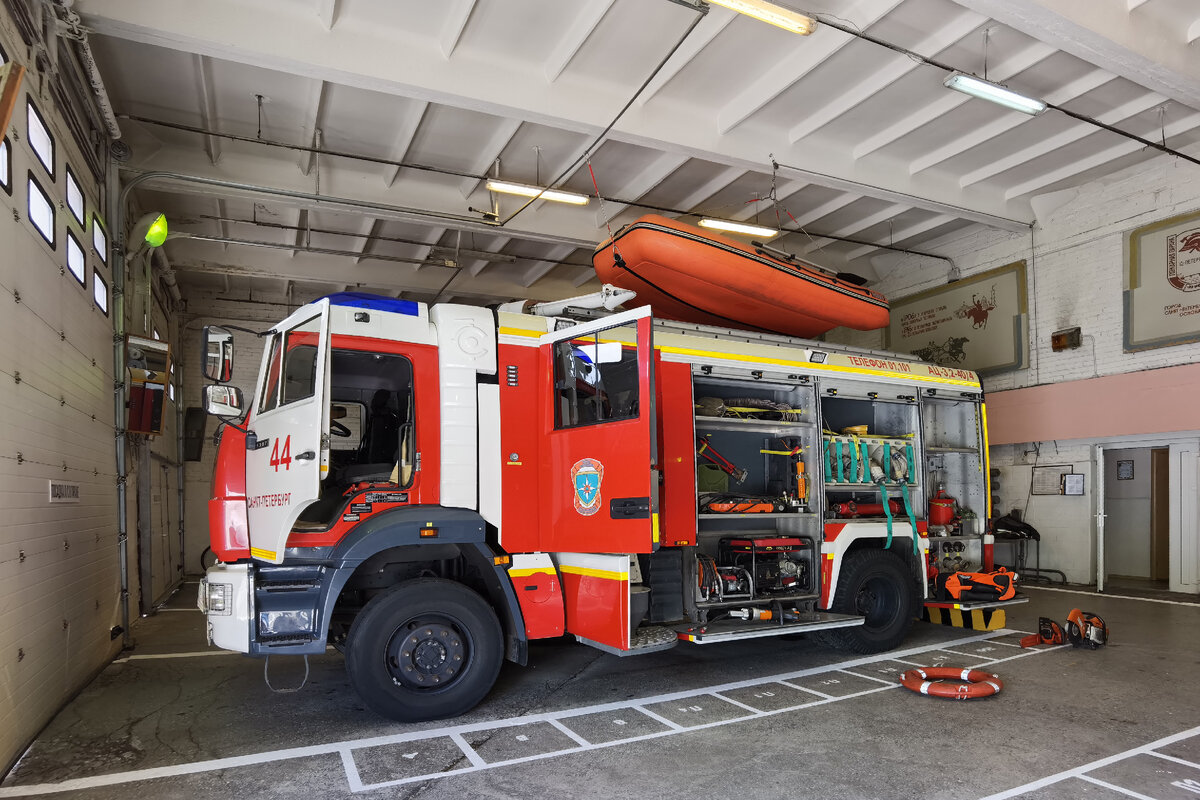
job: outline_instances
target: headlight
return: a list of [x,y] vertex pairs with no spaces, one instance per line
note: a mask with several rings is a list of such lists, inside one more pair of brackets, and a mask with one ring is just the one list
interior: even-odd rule
[[232,611],[232,584],[206,582],[201,585],[201,597],[204,603],[204,609],[208,614],[221,615],[230,615]]

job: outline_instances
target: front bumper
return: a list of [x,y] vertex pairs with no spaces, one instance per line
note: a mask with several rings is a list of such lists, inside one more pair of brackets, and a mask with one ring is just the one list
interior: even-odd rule
[[201,582],[197,605],[206,616],[209,642],[221,648],[237,652],[248,653],[250,648],[250,632],[254,613],[253,590],[253,578],[249,564],[228,564],[218,563],[208,569],[204,578]]

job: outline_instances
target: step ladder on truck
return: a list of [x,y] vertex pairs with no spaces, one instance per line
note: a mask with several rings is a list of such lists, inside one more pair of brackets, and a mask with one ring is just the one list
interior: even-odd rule
[[[253,398],[232,385],[233,331],[211,326],[204,335],[205,406],[223,419],[209,510],[211,545],[219,560],[205,575],[199,598],[212,644],[255,656],[320,654],[331,644],[344,652],[350,682],[372,710],[403,721],[464,714],[490,692],[504,659],[526,664],[530,640],[566,635],[617,656],[808,631],[824,643],[864,654],[898,647],[932,593],[933,561],[926,501],[942,488],[982,519],[990,517],[985,414],[977,375],[923,363],[910,357],[791,338],[653,319],[649,307],[611,314],[623,291],[607,289],[596,296],[537,308],[518,304],[497,310],[343,292],[309,303],[264,333],[262,364]],[[934,532],[971,544],[959,557],[990,569],[991,535],[964,524]]]

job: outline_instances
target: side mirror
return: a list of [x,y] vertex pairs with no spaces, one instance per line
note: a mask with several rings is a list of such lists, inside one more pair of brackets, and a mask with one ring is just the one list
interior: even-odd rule
[[233,418],[240,417],[243,412],[243,397],[240,387],[208,384],[203,387],[204,408],[208,414],[224,418]]
[[227,382],[232,378],[233,362],[233,336],[231,332],[218,326],[205,326],[203,330],[203,351],[202,355],[203,373],[206,378],[221,383]]

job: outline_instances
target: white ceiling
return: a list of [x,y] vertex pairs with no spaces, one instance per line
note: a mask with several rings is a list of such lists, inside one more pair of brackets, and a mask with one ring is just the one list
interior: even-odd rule
[[[287,245],[282,249],[183,239],[169,241],[166,251],[186,287],[224,291],[274,278],[311,289],[359,287],[417,298],[480,302],[512,297],[559,298],[594,288],[589,252],[607,233],[655,206],[672,211],[760,221],[793,229],[777,245],[834,268],[879,278],[890,262],[879,245],[927,251],[923,244],[963,226],[980,224],[1017,231],[1034,221],[1032,197],[1077,185],[1156,154],[1143,145],[1051,110],[1034,119],[943,88],[944,71],[825,25],[803,38],[714,6],[706,15],[665,0],[76,0],[132,156],[128,168],[197,176],[330,199],[289,198],[183,180],[155,179],[138,187],[138,206],[166,211],[176,232]],[[986,76],[1103,122],[1191,153],[1200,137],[1200,9],[1195,0],[828,0],[820,11],[885,41],[975,73]],[[499,159],[501,177],[542,184],[565,172],[563,187],[604,196],[581,208],[539,201],[499,228],[471,209],[491,210],[492,201],[479,179]],[[134,121],[129,115],[239,137],[328,149],[374,160],[320,155]],[[590,163],[575,164],[651,74],[650,82],[591,153]],[[503,196],[499,216],[507,219],[524,201]]]

